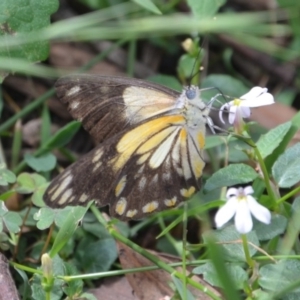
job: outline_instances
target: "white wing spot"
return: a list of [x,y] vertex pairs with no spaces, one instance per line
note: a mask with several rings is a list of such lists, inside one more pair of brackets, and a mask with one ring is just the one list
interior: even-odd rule
[[156,185],[157,183],[158,185],[158,174],[155,174],[153,178],[151,180],[150,184]]
[[142,191],[145,187],[147,181],[146,177],[141,177],[138,184],[139,190]]
[[59,185],[57,184],[53,186],[48,192],[50,194],[52,194],[56,189],[57,191],[57,189]]
[[118,197],[119,197],[122,192],[124,189],[126,185],[126,175],[124,175],[121,179],[116,186],[115,191],[115,196]]
[[126,198],[122,197],[123,198],[119,198],[121,199],[117,202],[115,210],[117,214],[122,215],[125,211],[127,205],[127,201]]
[[67,190],[60,196],[60,201],[59,199],[58,204],[62,205],[68,202],[68,200],[71,196],[73,192],[72,188],[71,188]]
[[188,189],[184,189],[184,188],[180,190],[181,195],[186,198],[188,198],[192,196],[195,192],[196,190],[194,186],[192,186]]
[[149,203],[144,206],[143,205],[142,211],[145,213],[150,213],[157,209],[159,205],[157,201],[153,201]]
[[88,200],[88,195],[84,193],[80,196],[79,201],[79,202],[83,203],[86,202],[87,198]]
[[77,101],[72,102],[70,104],[70,108],[73,110],[77,109],[79,105],[79,102]]
[[171,174],[168,172],[162,174],[163,181],[169,181],[171,178]]
[[54,198],[52,199],[55,199],[65,190],[72,180],[73,178],[73,177],[71,174],[69,175],[63,179],[63,180],[58,186],[58,187],[52,197]]
[[176,205],[177,201],[177,197],[175,195],[173,198],[169,199],[165,199],[164,202],[167,207],[172,207]]
[[102,163],[103,162],[99,162],[95,164],[93,169],[92,172],[94,172],[101,167]]
[[101,149],[103,148],[99,149],[96,151],[92,160],[93,164],[94,163],[100,162],[99,161],[101,158],[103,154],[103,149]]
[[166,138],[166,140],[161,143],[154,152],[151,157],[149,161],[149,166],[153,169],[160,167],[163,162],[168,155],[171,150],[172,150],[172,146],[174,139],[178,132],[180,128],[179,128],[175,130],[174,131],[170,136]]
[[69,170],[67,171],[65,171],[63,175],[62,173],[61,180],[62,180],[67,177],[67,176],[71,174],[71,171]]
[[144,171],[145,165],[142,165],[138,170],[134,176],[134,179],[136,179],[140,177]]
[[137,214],[137,210],[135,209],[131,210],[130,210],[126,213],[126,217],[131,218]]
[[140,165],[144,163],[149,157],[151,153],[145,153],[147,154],[143,154],[137,161],[137,164]]
[[80,86],[75,86],[71,88],[66,94],[66,96],[70,97],[71,96],[77,93],[81,90]]

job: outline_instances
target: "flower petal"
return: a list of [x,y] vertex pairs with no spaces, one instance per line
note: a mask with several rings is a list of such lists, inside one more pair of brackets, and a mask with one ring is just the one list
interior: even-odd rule
[[271,218],[271,214],[269,210],[265,207],[258,203],[252,196],[248,195],[247,198],[247,200],[249,208],[250,211],[255,218],[261,222],[266,224],[270,224]]
[[253,186],[248,186],[244,188],[244,193],[245,195],[249,195],[254,193],[254,191],[252,187]]
[[235,222],[235,226],[238,232],[242,234],[245,234],[251,231],[253,226],[253,224],[250,211],[248,206],[247,201],[243,200],[238,202],[238,205],[236,209]]
[[240,99],[245,100],[250,100],[254,98],[256,98],[263,94],[267,93],[268,89],[266,88],[257,87],[253,87],[249,92],[240,97]]
[[228,122],[231,124],[233,124],[236,118],[236,115],[239,111],[239,107],[238,107],[234,105],[232,105],[231,107],[230,105],[229,111]]
[[226,223],[233,217],[236,212],[237,201],[235,197],[233,197],[225,203],[218,211],[215,216],[215,221],[217,228],[221,227]]
[[226,104],[222,105],[219,111],[219,117],[221,121],[221,122],[225,124],[225,122],[223,118],[223,113],[225,109],[228,110],[229,105],[228,103],[224,103]]
[[238,189],[236,188],[229,188],[226,193],[226,198],[229,199],[234,196],[237,196],[238,194]]
[[240,106],[253,107],[258,107],[273,104],[274,102],[274,97],[269,93],[267,93],[255,98],[244,100],[243,99],[240,105]]
[[245,106],[240,106],[239,108],[242,115],[242,118],[249,118],[251,114],[251,111],[249,107]]

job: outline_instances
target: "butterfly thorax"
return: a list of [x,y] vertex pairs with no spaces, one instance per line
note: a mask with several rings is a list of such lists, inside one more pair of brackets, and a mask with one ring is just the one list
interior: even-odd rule
[[182,108],[184,117],[185,116],[188,128],[193,129],[201,129],[205,130],[206,121],[210,111],[210,109],[203,101],[200,96],[200,89],[196,86],[189,86],[184,89],[182,93],[178,99],[177,106]]

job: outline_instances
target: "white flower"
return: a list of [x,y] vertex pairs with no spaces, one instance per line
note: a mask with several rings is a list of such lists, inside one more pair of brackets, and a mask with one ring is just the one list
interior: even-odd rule
[[274,102],[274,97],[269,93],[267,93],[268,89],[259,87],[254,87],[246,94],[242,96],[238,99],[235,99],[225,104],[220,108],[219,115],[220,120],[225,124],[223,117],[223,113],[225,109],[229,112],[228,120],[231,125],[237,120],[241,118],[247,118],[251,115],[250,107],[256,107],[273,104]]
[[235,214],[235,226],[238,232],[242,234],[248,233],[252,230],[253,224],[251,214],[259,221],[266,224],[270,224],[271,218],[271,214],[269,210],[263,206],[258,203],[251,195],[254,192],[252,186],[248,186],[245,188],[229,188],[226,194],[227,201],[226,204],[219,209],[215,217],[215,221],[217,228],[221,227],[231,219]]

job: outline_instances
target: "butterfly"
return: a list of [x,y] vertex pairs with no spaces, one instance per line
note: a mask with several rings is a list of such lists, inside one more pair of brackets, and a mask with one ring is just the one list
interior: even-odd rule
[[141,80],[129,78],[91,75],[69,75],[58,80],[55,87],[59,99],[66,104],[72,117],[80,121],[85,129],[98,144],[94,149],[67,168],[51,182],[44,195],[44,202],[51,207],[60,208],[69,205],[86,205],[91,199],[100,207],[110,205],[110,215],[122,220],[140,219],[155,212],[175,207],[189,198],[200,189],[203,169],[205,165],[203,154],[207,124],[212,128],[212,122],[209,116],[211,105],[204,103],[200,96],[201,90],[195,86],[187,86],[181,93],[160,85]]

